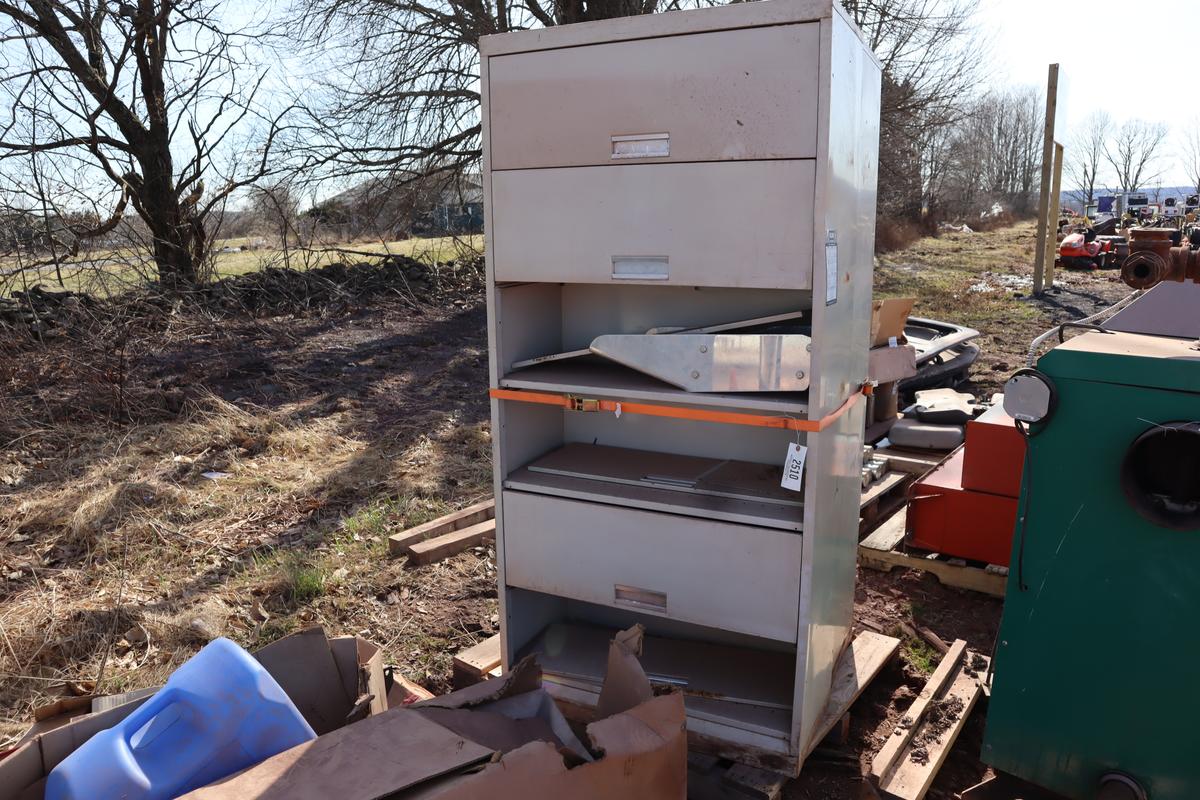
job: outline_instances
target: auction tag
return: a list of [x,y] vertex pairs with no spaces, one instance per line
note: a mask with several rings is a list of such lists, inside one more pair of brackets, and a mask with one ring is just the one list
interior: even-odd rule
[[890,336],[888,340],[888,345],[890,348],[894,348],[898,347],[898,338],[895,336]]
[[784,466],[781,484],[783,488],[795,491],[801,491],[802,485],[802,478],[807,451],[807,447],[793,442],[789,444],[787,455]]

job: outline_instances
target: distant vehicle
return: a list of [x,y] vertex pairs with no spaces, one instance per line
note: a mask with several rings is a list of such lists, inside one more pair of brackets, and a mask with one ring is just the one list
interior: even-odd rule
[[1148,195],[1140,192],[1128,192],[1118,196],[1120,212],[1138,218],[1144,218],[1144,213],[1150,204]]
[[1193,194],[1187,196],[1185,200],[1185,213],[1190,214],[1195,214],[1200,212],[1200,194]]
[[1162,207],[1162,216],[1172,219],[1182,216],[1183,210],[1183,205],[1179,203],[1179,198],[1171,197],[1163,198]]
[[1096,202],[1087,206],[1085,213],[1086,217],[1095,223],[1117,218],[1119,215],[1117,208],[1117,197],[1113,195],[1104,195],[1096,197]]
[[1115,265],[1117,257],[1116,252],[1120,244],[1124,242],[1123,237],[1105,236],[1097,236],[1094,230],[1089,229],[1082,232],[1072,233],[1065,237],[1060,247],[1059,262],[1063,267],[1077,269],[1105,269]]

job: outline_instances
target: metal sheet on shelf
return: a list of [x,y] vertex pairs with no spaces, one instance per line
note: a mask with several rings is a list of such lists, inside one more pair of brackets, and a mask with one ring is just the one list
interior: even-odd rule
[[795,507],[803,507],[802,495],[782,488],[780,484],[780,468],[776,465],[724,459],[713,459],[581,443],[571,443],[527,465],[529,471],[679,492]]
[[[794,311],[755,318],[692,328],[668,326],[653,327],[646,331],[646,335],[667,335],[683,333],[718,333],[799,320],[803,318],[807,312],[803,311]],[[515,370],[544,363],[578,358],[592,354],[591,349],[578,349],[570,351],[545,355],[514,362],[511,368]]]
[[807,391],[810,379],[811,337],[799,334],[690,334],[681,333],[666,336],[628,335],[606,335],[595,338],[591,352],[690,392],[788,392]]

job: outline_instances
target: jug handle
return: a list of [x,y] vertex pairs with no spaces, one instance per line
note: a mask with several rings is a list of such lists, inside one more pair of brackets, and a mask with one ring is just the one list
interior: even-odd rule
[[132,737],[161,713],[175,703],[179,690],[173,687],[167,687],[158,692],[126,719],[123,735],[125,746],[131,746]]

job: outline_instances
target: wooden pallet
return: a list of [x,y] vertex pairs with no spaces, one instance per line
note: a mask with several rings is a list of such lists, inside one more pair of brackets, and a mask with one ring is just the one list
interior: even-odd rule
[[859,538],[863,537],[876,528],[887,518],[897,510],[907,504],[907,491],[914,479],[911,474],[903,471],[890,471],[862,492],[860,500],[860,515]]
[[494,500],[489,499],[396,534],[389,536],[389,554],[393,556],[408,555],[412,565],[432,563],[494,539],[495,533],[495,507]]
[[934,553],[907,548],[904,544],[907,508],[902,508],[886,520],[858,546],[858,561],[862,566],[886,572],[898,567],[922,570],[934,574],[942,584],[980,592],[998,597],[1004,597],[1008,571],[1006,567],[992,565],[973,566],[962,560],[950,558]]
[[[967,650],[965,640],[956,640],[873,761],[867,783],[879,797],[900,800],[921,800],[925,796],[983,690],[983,682],[988,666],[988,659]],[[932,720],[941,717],[936,727]]]

